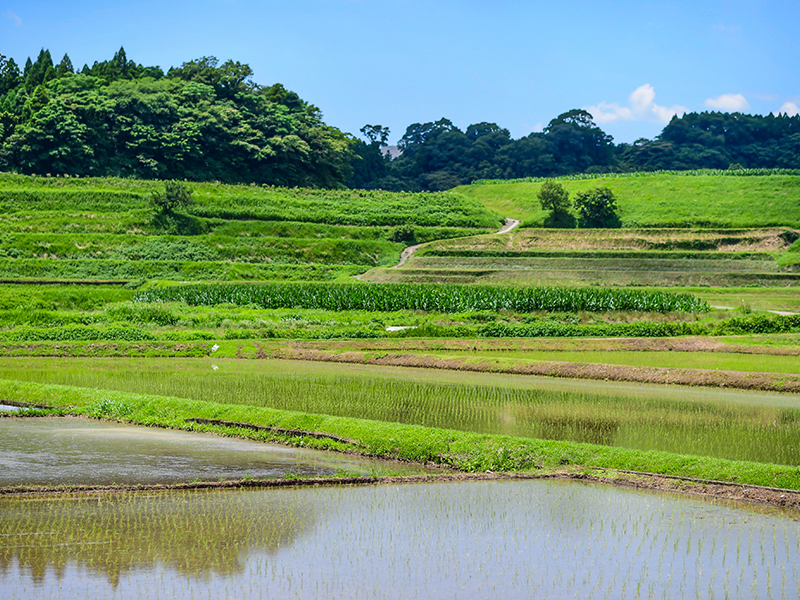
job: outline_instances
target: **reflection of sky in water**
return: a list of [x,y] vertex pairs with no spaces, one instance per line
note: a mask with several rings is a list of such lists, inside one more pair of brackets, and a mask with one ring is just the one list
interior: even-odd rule
[[640,598],[797,598],[800,593],[800,514],[725,505],[688,498],[555,481],[500,482],[179,493],[86,500],[0,500],[0,597],[126,598],[151,597],[188,598]]
[[341,470],[365,473],[388,468],[418,472],[422,469],[397,464],[350,457],[346,455],[291,448],[211,435],[66,418],[52,419],[0,419],[0,485],[32,484],[47,485],[70,484],[102,484],[173,483],[177,481],[239,479],[248,476],[256,478],[277,478],[289,473],[301,475],[329,475]]

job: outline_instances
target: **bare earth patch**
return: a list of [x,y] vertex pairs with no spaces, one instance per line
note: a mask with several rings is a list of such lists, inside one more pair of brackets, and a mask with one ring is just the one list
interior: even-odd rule
[[169,485],[150,485],[58,486],[54,487],[34,486],[14,486],[0,487],[0,497],[67,496],[96,496],[121,493],[181,490],[298,487],[315,487],[345,485],[384,485],[479,481],[559,479],[582,481],[651,491],[675,493],[710,499],[756,504],[796,510],[800,510],[800,492],[796,491],[733,483],[701,480],[655,474],[621,471],[609,469],[573,467],[569,469],[516,473],[449,473],[426,475],[374,477],[367,476],[357,477],[256,480],[248,480],[181,483]]
[[800,392],[800,375],[758,372],[746,372],[699,369],[627,366],[596,363],[584,363],[560,361],[528,362],[523,360],[485,361],[476,362],[463,357],[445,358],[429,355],[392,353],[375,356],[365,352],[345,352],[333,353],[320,350],[291,347],[275,352],[275,358],[302,360],[458,370],[465,371],[503,373],[598,380],[713,387],[724,387],[740,389],[788,392]]

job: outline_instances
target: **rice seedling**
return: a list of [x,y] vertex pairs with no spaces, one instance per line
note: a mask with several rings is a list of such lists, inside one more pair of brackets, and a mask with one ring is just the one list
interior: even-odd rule
[[277,361],[243,368],[229,359],[193,361],[170,359],[95,361],[26,359],[23,365],[7,359],[0,364],[0,378],[178,397],[229,405],[239,405],[376,420],[479,433],[511,435],[524,438],[561,440],[648,451],[653,450],[692,455],[800,466],[800,407],[794,406],[789,395],[734,393],[713,396],[697,394],[661,394],[655,389],[641,389],[631,385],[629,393],[618,390],[602,393],[583,390],[553,390],[525,380],[501,376],[482,376],[483,383],[436,382],[437,374],[419,380],[382,373],[388,369],[360,369],[342,365],[332,367]]
[[[0,579],[5,597],[55,596],[68,592],[75,597],[136,598],[156,594],[170,598],[268,597],[491,597],[672,598],[723,597],[727,594],[794,599],[800,592],[796,515],[704,503],[697,500],[555,481],[477,482],[454,484],[180,493],[29,501],[0,499]],[[713,539],[725,552],[711,552],[708,541]]]

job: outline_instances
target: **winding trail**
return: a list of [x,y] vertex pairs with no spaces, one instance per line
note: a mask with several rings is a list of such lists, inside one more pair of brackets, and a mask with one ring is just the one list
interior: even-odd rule
[[[395,265],[387,268],[392,269],[396,269],[402,267],[407,261],[416,251],[432,242],[426,242],[426,243],[409,246],[402,251],[400,261]],[[493,235],[501,235],[509,232],[520,225],[520,220],[512,219],[507,217],[505,225]],[[354,279],[363,280],[371,270],[356,276],[354,276]]]
[[[420,248],[430,243],[419,244],[405,248],[402,253],[399,263],[389,268],[397,268],[402,267],[409,258]],[[520,222],[519,220],[513,219],[507,217],[505,225],[493,235],[499,235],[507,233],[519,226]]]

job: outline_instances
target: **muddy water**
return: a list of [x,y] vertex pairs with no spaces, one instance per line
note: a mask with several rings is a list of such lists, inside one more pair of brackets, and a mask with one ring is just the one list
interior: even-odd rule
[[499,598],[798,598],[800,588],[800,514],[755,509],[665,495],[558,481],[510,481],[398,486],[183,492],[84,499],[38,500],[0,499],[0,597],[5,599],[40,598]]
[[34,484],[39,485],[83,484],[144,484],[185,482],[195,480],[214,481],[222,479],[263,478],[276,478],[291,474],[303,476],[330,475],[343,471],[362,474],[391,472],[418,473],[423,470],[398,463],[354,458],[340,454],[290,448],[236,439],[178,431],[139,427],[73,418],[21,419],[0,418],[0,485]]

